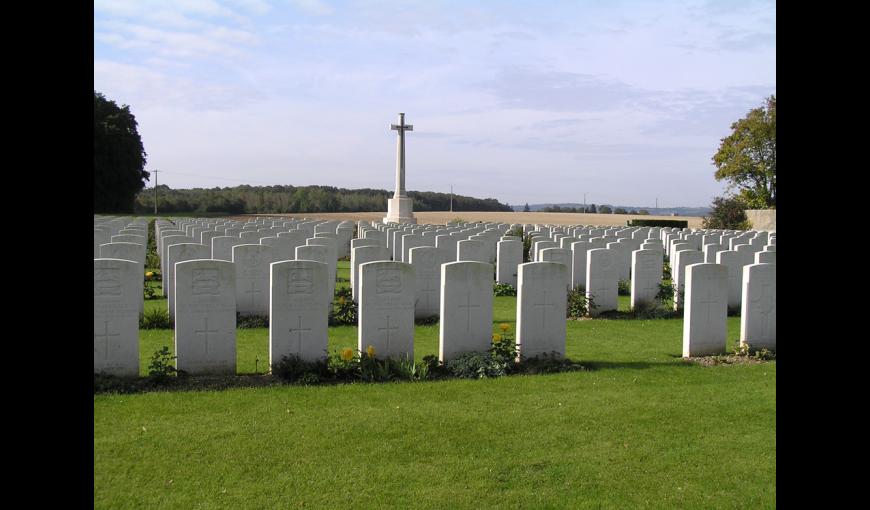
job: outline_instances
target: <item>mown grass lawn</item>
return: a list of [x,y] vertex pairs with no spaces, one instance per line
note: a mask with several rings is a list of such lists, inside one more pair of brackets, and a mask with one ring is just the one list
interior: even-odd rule
[[[588,320],[567,322],[567,355],[591,367],[589,371],[540,376],[517,376],[486,380],[297,387],[240,388],[216,392],[171,392],[94,396],[94,508],[612,508],[775,508],[776,463],[776,363],[703,367],[681,361],[682,320],[664,320]],[[257,356],[261,373],[269,354],[267,329],[238,330],[238,371],[253,373]],[[152,353],[163,345],[172,346],[171,330],[141,331],[142,374]],[[438,326],[419,326],[415,338],[415,358],[437,353]],[[515,322],[515,298],[496,297],[493,325]],[[330,350],[356,346],[355,327],[330,328]],[[729,349],[737,344],[740,318],[729,318]],[[147,306],[166,306],[161,300]]]

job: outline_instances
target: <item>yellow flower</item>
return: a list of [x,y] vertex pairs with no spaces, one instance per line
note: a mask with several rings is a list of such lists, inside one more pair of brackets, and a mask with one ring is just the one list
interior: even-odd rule
[[493,334],[492,337],[492,339],[493,343],[497,343],[502,341],[503,337],[501,335],[497,334]]
[[345,298],[342,296],[341,295],[338,299],[338,303],[340,304],[344,304],[345,302]]
[[374,358],[375,356],[375,348],[371,345],[369,345],[366,350],[367,355],[371,358]]
[[346,348],[342,350],[340,354],[341,358],[345,361],[350,361],[353,357],[353,350],[349,348]]
[[500,325],[500,328],[502,332],[507,332],[510,328],[510,324],[504,323]]
[[150,280],[154,275],[154,273],[152,272],[146,272],[145,274],[146,278]]

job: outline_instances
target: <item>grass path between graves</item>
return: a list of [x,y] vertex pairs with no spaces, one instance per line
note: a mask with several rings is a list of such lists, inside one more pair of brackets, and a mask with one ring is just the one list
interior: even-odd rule
[[[518,376],[487,380],[297,387],[240,388],[216,392],[181,392],[94,396],[94,508],[536,508],[775,508],[776,446],[776,363],[703,367],[681,361],[682,319],[664,320],[591,320],[567,322],[567,355],[594,368],[590,371],[541,376]],[[253,373],[255,358],[268,359],[267,329],[238,330],[238,370]],[[171,330],[143,330],[141,336],[142,365],[162,345],[172,346]],[[437,352],[438,326],[421,326],[416,329],[415,358]],[[514,329],[516,298],[496,297],[493,328],[506,321]],[[355,327],[330,328],[330,349],[356,346]],[[728,318],[729,349],[737,345],[739,318]]]

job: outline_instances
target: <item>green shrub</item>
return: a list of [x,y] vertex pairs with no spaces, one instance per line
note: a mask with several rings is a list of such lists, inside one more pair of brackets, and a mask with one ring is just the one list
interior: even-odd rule
[[530,256],[530,252],[532,243],[532,239],[531,235],[525,235],[523,238],[523,262],[531,262]]
[[236,323],[236,327],[242,329],[269,328],[269,317],[260,315],[250,314],[243,315],[237,311]]
[[149,300],[160,299],[156,292],[154,287],[150,286],[146,283],[143,288],[144,298],[145,300]]
[[140,319],[139,324],[139,329],[172,329],[174,324],[167,310],[162,308],[153,308],[146,311]]
[[656,301],[661,304],[673,304],[674,296],[675,292],[673,283],[670,281],[661,281],[658,286],[658,291],[655,297]]
[[333,301],[333,310],[329,317],[329,326],[340,325],[356,325],[358,318],[358,304],[352,298],[352,288],[336,288]]
[[618,295],[623,296],[630,296],[631,292],[631,284],[630,280],[619,280],[618,285]]
[[148,376],[151,381],[158,384],[166,383],[169,378],[177,373],[177,369],[173,364],[173,360],[177,358],[176,356],[171,356],[167,346],[163,346],[162,348],[154,353],[149,364],[149,372]]
[[327,358],[315,361],[308,361],[301,358],[296,354],[282,356],[280,360],[272,365],[272,374],[282,380],[291,383],[315,384],[319,383],[322,379],[328,379],[330,375]]
[[446,362],[445,366],[453,377],[478,379],[482,378],[503,376],[508,374],[508,364],[484,352],[469,352],[460,355]]
[[439,315],[434,315],[426,317],[415,318],[415,325],[422,325],[422,326],[438,324],[440,319]]
[[516,296],[517,292],[516,288],[509,284],[503,284],[495,283],[493,290],[495,296]]
[[579,286],[568,291],[567,308],[567,318],[576,319],[587,317],[591,311],[597,308],[597,306],[592,298],[587,298],[585,291]]

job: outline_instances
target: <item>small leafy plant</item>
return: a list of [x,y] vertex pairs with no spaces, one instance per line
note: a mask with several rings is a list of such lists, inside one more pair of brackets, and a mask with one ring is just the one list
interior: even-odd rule
[[267,328],[269,327],[269,317],[260,315],[249,314],[243,315],[237,311],[237,316],[236,320],[237,328],[244,329]]
[[174,327],[173,322],[167,310],[160,308],[153,308],[146,311],[140,319],[139,329],[170,329]]
[[630,296],[631,292],[631,285],[630,280],[619,280],[618,285],[618,295],[623,296]]
[[329,321],[329,325],[356,325],[358,318],[358,304],[352,298],[352,288],[336,288],[334,296],[332,313],[330,314]]
[[154,353],[149,364],[149,373],[148,377],[155,383],[160,384],[167,382],[169,378],[177,373],[177,368],[173,365],[173,361],[178,357],[171,355],[167,346],[163,346],[162,348]]
[[516,296],[517,292],[516,288],[509,284],[503,284],[495,283],[493,290],[495,296]]
[[674,286],[672,282],[668,281],[661,281],[658,286],[658,291],[655,297],[657,302],[662,304],[671,303],[672,305],[674,298]]
[[571,319],[579,319],[589,316],[590,312],[594,310],[598,307],[594,302],[594,298],[586,296],[585,290],[578,286],[572,289],[568,292],[567,307],[567,317]]

